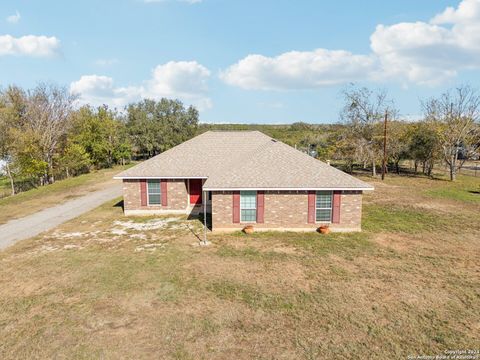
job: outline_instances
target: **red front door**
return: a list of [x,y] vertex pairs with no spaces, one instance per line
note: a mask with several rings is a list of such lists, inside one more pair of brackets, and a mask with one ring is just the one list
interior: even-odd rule
[[202,179],[191,179],[189,180],[190,186],[189,184],[190,198],[190,204],[193,205],[201,204],[202,202]]

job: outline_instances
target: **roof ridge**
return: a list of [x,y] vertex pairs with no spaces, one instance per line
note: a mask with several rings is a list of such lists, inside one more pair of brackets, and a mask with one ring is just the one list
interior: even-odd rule
[[244,187],[276,188],[280,187],[303,188],[318,188],[319,186],[329,188],[358,188],[363,189],[372,188],[368,184],[308,155],[281,141],[275,139],[258,130],[214,131],[208,130],[119,174],[117,178],[137,178],[153,177],[178,178],[207,177],[206,186],[214,189]]

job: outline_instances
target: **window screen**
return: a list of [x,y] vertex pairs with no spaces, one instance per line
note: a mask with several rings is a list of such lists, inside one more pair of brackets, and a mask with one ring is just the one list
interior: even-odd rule
[[316,191],[316,222],[330,222],[332,215],[332,191]]
[[160,180],[148,180],[147,185],[148,183],[148,204],[151,205],[160,205],[161,203],[161,195]]
[[256,222],[256,191],[240,191],[240,204],[241,218],[241,222]]

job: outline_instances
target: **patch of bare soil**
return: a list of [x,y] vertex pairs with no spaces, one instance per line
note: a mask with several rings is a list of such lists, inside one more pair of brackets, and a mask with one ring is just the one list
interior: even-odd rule
[[247,284],[258,287],[267,292],[289,292],[308,291],[311,287],[311,282],[308,278],[303,265],[299,263],[291,261],[287,262],[282,261],[276,262],[259,262],[246,259],[216,257],[214,261],[210,258],[206,258],[200,257],[184,265],[184,269],[210,281],[230,281],[237,284]]
[[302,249],[292,246],[287,245],[282,241],[274,238],[276,237],[269,238],[264,240],[260,239],[257,241],[254,236],[252,237],[237,239],[229,238],[225,241],[221,238],[216,235],[211,238],[220,245],[227,245],[237,250],[248,249],[254,249],[260,252],[265,253],[273,252],[278,254],[293,255],[302,255],[303,251]]
[[379,245],[400,252],[406,252],[411,250],[416,245],[412,240],[411,234],[410,236],[400,234],[384,233],[380,233],[373,236],[372,240]]

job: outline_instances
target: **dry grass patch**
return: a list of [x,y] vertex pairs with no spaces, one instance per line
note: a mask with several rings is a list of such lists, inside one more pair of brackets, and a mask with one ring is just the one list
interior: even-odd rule
[[53,184],[22,192],[14,196],[10,196],[0,199],[0,224],[8,222],[10,220],[23,217],[34,213],[41,210],[87,194],[90,192],[102,189],[114,185],[119,185],[119,181],[113,179],[113,176],[134,164],[125,166],[116,166],[112,168],[93,171],[90,173],[58,181]]
[[[193,246],[202,235],[201,222],[177,217],[125,218],[117,201],[111,202],[48,233],[20,243],[0,253],[0,359],[28,358],[169,359],[280,359],[357,358],[380,359],[405,358],[409,355],[435,355],[449,349],[476,348],[480,324],[480,262],[477,255],[480,245],[480,225],[472,215],[480,209],[475,203],[431,197],[432,209],[417,207],[418,198],[426,202],[425,191],[438,184],[425,179],[390,177],[385,185],[365,197],[364,229],[362,233],[321,235],[313,233],[210,234],[211,245],[207,247]],[[434,204],[446,207],[439,211]]]

